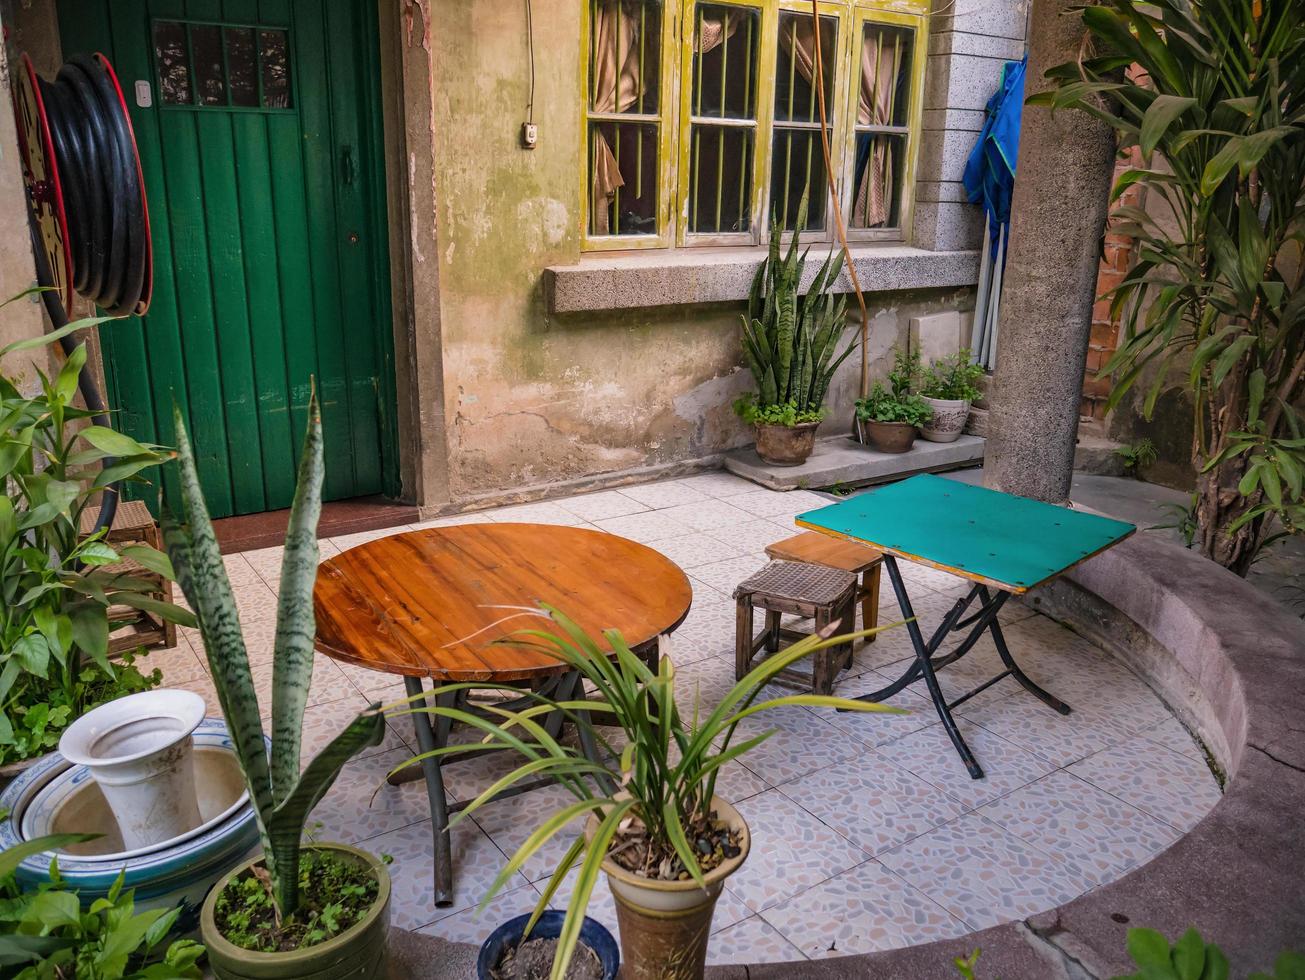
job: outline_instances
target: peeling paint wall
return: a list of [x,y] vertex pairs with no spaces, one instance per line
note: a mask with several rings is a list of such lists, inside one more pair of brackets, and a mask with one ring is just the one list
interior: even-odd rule
[[[559,0],[534,0],[536,69],[535,121],[541,129],[536,150],[518,148],[529,84],[524,3],[468,3],[463,0],[430,0],[439,239],[439,272],[450,490],[455,499],[697,458],[747,444],[751,437],[732,413],[731,402],[752,384],[740,360],[737,307],[729,304],[562,317],[547,314],[542,288],[543,268],[578,261],[583,159],[580,64],[583,5]],[[871,295],[871,361],[876,377],[886,372],[885,356],[895,342],[906,342],[909,317],[940,310],[973,307],[969,290]],[[846,363],[831,392],[832,428],[848,426],[859,367],[855,356]]]

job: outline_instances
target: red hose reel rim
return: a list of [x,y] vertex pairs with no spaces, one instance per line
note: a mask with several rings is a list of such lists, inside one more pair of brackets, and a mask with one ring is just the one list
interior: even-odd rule
[[144,180],[140,162],[140,157],[128,107],[118,78],[109,60],[101,52],[96,52],[93,56],[95,60],[106,72],[117,94],[119,104],[131,142],[144,220],[145,276],[140,299],[134,311],[137,316],[143,316],[147,310],[152,297],[153,275],[152,237],[149,219],[149,211]]

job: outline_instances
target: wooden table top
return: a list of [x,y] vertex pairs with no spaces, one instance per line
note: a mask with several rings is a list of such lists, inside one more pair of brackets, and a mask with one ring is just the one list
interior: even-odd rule
[[549,629],[549,621],[497,607],[553,605],[601,643],[601,631],[616,628],[634,649],[677,627],[689,611],[692,594],[687,577],[677,565],[647,546],[600,531],[549,525],[508,523],[477,523],[396,534],[355,547],[321,564],[314,592],[318,649],[334,659],[383,672],[446,681],[522,681],[559,672],[562,664],[544,654],[512,645],[491,646],[493,641],[524,629]]

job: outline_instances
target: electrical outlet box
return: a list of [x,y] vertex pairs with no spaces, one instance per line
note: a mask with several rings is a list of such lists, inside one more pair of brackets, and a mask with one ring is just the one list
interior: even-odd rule
[[522,124],[520,136],[522,147],[528,149],[534,149],[538,141],[538,128],[537,124],[527,122]]

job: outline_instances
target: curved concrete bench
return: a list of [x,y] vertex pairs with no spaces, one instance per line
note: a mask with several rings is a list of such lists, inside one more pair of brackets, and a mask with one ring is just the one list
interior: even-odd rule
[[1254,969],[1268,969],[1283,948],[1305,949],[1305,625],[1245,582],[1198,555],[1140,533],[1034,596],[1036,606],[1108,649],[1142,675],[1188,726],[1198,733],[1227,781],[1225,795],[1198,825],[1146,865],[1059,908],[952,940],[884,952],[814,962],[719,968],[709,971],[711,979],[871,978],[893,980],[958,977],[952,960],[980,947],[979,977],[1009,980],[1081,980],[1134,972],[1124,946],[1130,926],[1150,926],[1174,939],[1191,925],[1226,952],[1237,978]]

